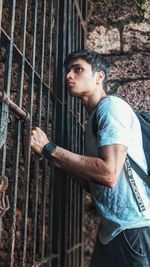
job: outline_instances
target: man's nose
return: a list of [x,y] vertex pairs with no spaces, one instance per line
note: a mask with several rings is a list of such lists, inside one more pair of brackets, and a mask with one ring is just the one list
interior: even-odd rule
[[72,70],[68,72],[67,72],[66,76],[66,80],[73,79],[73,71]]

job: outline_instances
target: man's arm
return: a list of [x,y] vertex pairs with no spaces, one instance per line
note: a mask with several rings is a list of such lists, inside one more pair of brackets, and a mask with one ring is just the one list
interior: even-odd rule
[[53,154],[52,152],[52,158],[56,164],[60,166],[62,168],[67,171],[71,171],[73,174],[92,182],[97,183],[101,183],[109,187],[114,187],[116,184],[118,180],[125,161],[126,151],[125,147],[121,145],[108,145],[110,146],[105,146],[99,149],[100,154],[102,158],[84,156],[73,153],[67,150],[60,147],[57,147],[57,148]]
[[[56,166],[60,167],[65,170],[72,173],[74,175],[95,183],[101,184],[101,183],[111,188],[116,185],[123,167],[126,155],[126,147],[122,145],[115,144],[113,145],[107,145],[99,148],[99,157],[90,157],[77,154],[58,146],[57,147],[53,153],[52,151],[51,157]],[[45,144],[49,143],[48,139],[44,132],[40,128],[36,128],[36,129],[32,131],[31,144],[33,151],[41,155],[43,148]]]

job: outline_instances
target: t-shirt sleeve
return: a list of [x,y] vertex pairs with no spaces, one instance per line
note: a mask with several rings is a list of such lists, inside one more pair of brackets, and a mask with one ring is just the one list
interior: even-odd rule
[[97,134],[98,140],[98,147],[100,147],[106,145],[117,144],[121,144],[127,147],[129,146],[130,136],[130,129],[131,119],[132,117],[127,103],[121,103],[123,102],[122,100],[119,104],[118,101],[114,102],[110,100],[111,101],[107,101],[102,104],[98,106],[97,113],[97,120],[98,130]]

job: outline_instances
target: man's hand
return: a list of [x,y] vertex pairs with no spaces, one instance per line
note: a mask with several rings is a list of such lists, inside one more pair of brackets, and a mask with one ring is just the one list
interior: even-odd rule
[[40,155],[41,155],[44,147],[48,142],[49,144],[49,141],[46,134],[38,127],[37,127],[32,130],[31,141],[31,147],[34,152]]

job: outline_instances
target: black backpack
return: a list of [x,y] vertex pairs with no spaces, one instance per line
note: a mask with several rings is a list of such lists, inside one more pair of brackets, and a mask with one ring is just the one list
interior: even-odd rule
[[[139,111],[140,112],[136,112],[136,114],[139,120],[141,127],[142,133],[143,145],[144,151],[146,158],[148,166],[148,176],[136,163],[128,156],[131,166],[137,173],[142,179],[148,178],[149,175],[150,177],[150,114],[149,112]],[[93,134],[94,133],[96,137],[97,135],[97,127],[96,110],[93,116],[92,125]]]
[[[141,127],[143,143],[143,147],[146,159],[148,166],[148,176],[150,176],[150,113],[142,111],[138,112],[136,114],[139,120]],[[147,176],[141,168],[130,158],[129,157],[130,161],[131,167],[138,173],[140,177],[144,178],[148,177]]]

